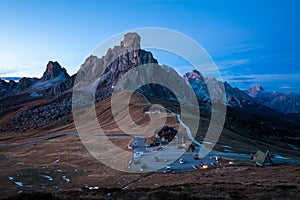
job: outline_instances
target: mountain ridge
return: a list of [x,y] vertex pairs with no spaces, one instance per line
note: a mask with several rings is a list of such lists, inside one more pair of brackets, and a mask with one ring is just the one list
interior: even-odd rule
[[[271,134],[282,139],[284,135],[289,136],[294,136],[298,130],[297,125],[300,119],[296,116],[291,116],[259,103],[246,93],[240,89],[231,87],[230,84],[218,81],[212,77],[204,77],[199,71],[195,70],[187,73],[182,77],[171,67],[163,65],[159,65],[157,60],[153,56],[151,52],[140,49],[140,37],[134,33],[129,33],[124,36],[124,40],[120,42],[120,45],[107,50],[106,54],[100,58],[96,56],[92,55],[87,58],[81,66],[78,72],[72,76],[68,75],[65,69],[57,61],[50,61],[46,66],[46,70],[40,79],[34,79],[33,84],[25,84],[27,79],[20,82],[27,87],[22,90],[0,99],[0,113],[8,113],[10,109],[15,112],[6,123],[2,124],[1,130],[26,131],[36,129],[47,126],[58,121],[63,121],[63,123],[70,123],[70,117],[72,110],[72,97],[73,87],[85,87],[93,83],[97,83],[95,99],[90,99],[96,103],[110,97],[121,77],[133,83],[138,80],[136,76],[130,77],[126,73],[141,65],[154,65],[163,70],[165,74],[161,74],[161,77],[166,84],[169,78],[182,82],[193,89],[197,95],[201,111],[201,115],[209,119],[211,112],[211,104],[225,103],[227,106],[226,128],[244,135],[259,138],[264,134],[267,141]],[[137,90],[143,94],[160,99],[166,102],[171,101],[176,105],[176,100],[173,93],[162,86],[155,84],[149,84]],[[207,84],[223,84],[226,91],[226,102],[218,102],[214,99],[211,99],[207,89]],[[137,71],[138,74],[149,78],[157,76],[153,70],[147,68],[143,71]],[[41,99],[40,103],[30,107],[26,107],[29,103]],[[213,91],[216,97],[223,91]],[[258,87],[257,90],[264,91],[262,88]],[[179,89],[184,92],[183,87]],[[64,121],[67,116],[68,120]]]
[[272,91],[268,91],[264,90],[261,86],[253,86],[248,89],[249,90],[245,90],[245,93],[252,97],[257,103],[268,106],[269,107],[283,113],[299,113],[300,111],[300,95],[298,95],[294,93],[287,93]]

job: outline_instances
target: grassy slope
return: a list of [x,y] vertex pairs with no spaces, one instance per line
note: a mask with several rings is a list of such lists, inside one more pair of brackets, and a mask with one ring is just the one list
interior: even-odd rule
[[[98,161],[86,150],[78,136],[72,134],[56,138],[39,143],[17,148],[15,146],[46,137],[57,133],[76,132],[75,126],[72,122],[72,115],[65,117],[70,119],[70,123],[65,124],[64,120],[56,122],[46,127],[22,133],[6,132],[0,134],[0,143],[8,145],[0,147],[0,191],[3,197],[14,195],[20,190],[27,191],[53,192],[60,197],[66,197],[71,195],[75,197],[82,196],[83,198],[100,197],[112,191],[116,198],[121,197],[129,199],[135,195],[139,197],[148,194],[154,198],[158,198],[166,194],[175,198],[182,194],[188,197],[195,195],[208,198],[222,196],[230,199],[252,197],[260,198],[270,196],[281,198],[299,196],[299,167],[292,166],[288,167],[256,168],[242,165],[232,166],[226,166],[226,160],[223,167],[210,170],[171,174],[130,174],[111,169]],[[257,149],[271,149],[271,152],[279,152],[291,155],[295,153],[267,143],[254,140],[224,128],[223,134],[220,139],[221,144],[230,145],[237,151],[248,153],[253,152]],[[122,133],[112,121],[109,109],[110,99],[97,103],[96,108],[98,118],[105,130],[112,134],[118,135]],[[142,125],[149,123],[149,117],[143,114],[144,109],[149,109],[150,105],[139,95],[134,95],[131,100],[130,109],[131,116],[137,124]],[[120,139],[112,141],[122,148],[126,148],[131,139]],[[85,192],[82,188],[86,185],[103,187],[98,192]],[[174,116],[168,116],[168,125],[176,126],[177,122]],[[37,101],[17,108],[16,112],[31,106],[41,103]],[[30,187],[20,187],[16,185],[13,181],[21,181],[32,186]],[[3,124],[14,112],[9,112],[0,118]],[[179,110],[174,103],[167,106],[175,112]],[[129,192],[123,192],[119,189],[129,184]],[[42,175],[49,175],[53,177],[53,181],[48,180]],[[63,175],[69,177],[70,183],[62,179]],[[10,182],[8,176],[13,176],[15,180]],[[57,168],[64,172],[56,172]],[[220,145],[215,148],[222,150]],[[73,192],[59,192],[61,190]],[[204,122],[209,120],[203,118]],[[110,190],[106,188],[115,188]]]

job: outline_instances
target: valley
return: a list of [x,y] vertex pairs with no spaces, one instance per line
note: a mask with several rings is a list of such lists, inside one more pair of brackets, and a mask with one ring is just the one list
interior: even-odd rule
[[[299,139],[300,119],[297,106],[299,102],[296,97],[286,103],[294,105],[291,110],[282,111],[287,105],[282,103],[286,94],[275,94],[276,104],[261,103],[261,98],[273,98],[271,94],[265,92],[254,97],[253,95],[261,92],[260,87],[250,90],[251,94],[210,77],[204,77],[196,70],[186,73],[183,77],[170,67],[158,64],[151,52],[140,49],[140,36],[135,33],[127,33],[120,45],[108,50],[102,58],[91,56],[86,59],[77,73],[71,76],[58,62],[49,61],[45,72],[41,78],[22,78],[17,82],[0,80],[0,188],[1,198],[6,199],[42,198],[47,199],[142,199],[145,195],[153,199],[208,199],[212,198],[227,199],[272,199],[299,199],[300,144]],[[258,151],[268,152],[275,165],[259,167],[249,159]],[[153,83],[145,84],[135,90],[129,90],[133,83],[142,83],[155,77],[157,71],[161,72],[162,83],[178,86],[174,92],[168,87]],[[175,132],[170,135],[157,136],[164,125]],[[226,99],[209,98],[222,96],[222,84],[226,93]],[[214,85],[213,95],[208,92],[207,85]],[[143,71],[133,71],[141,65],[147,68]],[[196,101],[190,99],[191,93],[195,93]],[[151,146],[155,140],[159,141],[158,145]],[[127,75],[131,69],[133,77]],[[220,130],[220,135],[214,135]],[[208,154],[201,157],[203,152]]]

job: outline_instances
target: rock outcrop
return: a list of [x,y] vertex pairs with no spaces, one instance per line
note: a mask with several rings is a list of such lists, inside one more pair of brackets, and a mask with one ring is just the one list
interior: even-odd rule
[[57,62],[49,61],[46,67],[46,70],[40,80],[30,87],[27,91],[28,92],[29,92],[31,96],[39,96],[48,97],[55,96],[59,95],[73,87],[74,78],[70,77],[65,68],[61,67],[61,65]]
[[35,78],[24,78],[26,77],[22,78],[17,82],[11,80],[8,82],[5,81],[0,79],[0,99],[3,98],[10,96],[19,95],[17,94],[21,93],[39,81],[39,79]]
[[28,78],[24,77],[20,79],[18,83],[18,88],[21,92],[22,91],[29,88],[30,87],[39,81],[39,79],[37,78]]
[[120,77],[130,70],[138,66],[151,63],[158,64],[157,60],[153,57],[152,53],[144,50],[140,49],[140,36],[135,33],[128,33],[124,35],[124,39],[120,44],[120,46],[115,46],[113,49],[109,48],[105,56],[99,58],[96,56],[92,55],[85,60],[77,74],[77,80],[76,84],[84,82],[85,85],[91,84],[96,81],[98,81],[98,89],[96,93],[96,99],[101,100],[106,98],[111,95],[114,87],[118,81]]
[[188,84],[192,87],[195,92],[197,96],[200,101],[210,101],[210,97],[209,97],[207,85],[205,81],[205,79],[202,74],[198,71],[196,70],[191,71],[193,72],[189,72],[187,73],[183,76],[187,84]]
[[70,78],[70,77],[67,72],[65,68],[62,68],[60,64],[56,61],[55,62],[51,61],[49,61],[46,67],[46,70],[43,75],[41,79],[41,83],[42,82],[54,79],[59,77],[61,79],[65,79],[63,80]]
[[30,129],[34,129],[48,125],[49,125],[54,122],[60,120],[65,116],[71,113],[71,106],[70,102],[66,99],[65,101],[61,102],[55,102],[45,105],[43,105],[31,108],[19,113],[9,120],[8,124],[7,122],[7,127],[12,130],[17,131],[22,131],[22,132]]
[[9,85],[11,85],[4,80],[1,80],[0,78],[0,97],[4,95],[5,95],[5,94],[9,89]]

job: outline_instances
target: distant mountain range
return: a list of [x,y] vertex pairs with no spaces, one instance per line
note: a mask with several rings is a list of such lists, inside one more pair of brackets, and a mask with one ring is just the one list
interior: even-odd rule
[[269,107],[284,113],[299,113],[300,111],[300,95],[298,95],[294,93],[271,92],[266,91],[260,86],[254,86],[245,91],[245,93],[252,97],[255,101],[263,105],[265,105]]
[[[95,100],[97,102],[108,98],[112,93],[120,77],[127,76],[126,73],[131,69],[144,64],[154,63],[161,67],[167,74],[168,78],[184,82],[189,86],[193,88],[201,105],[203,110],[202,114],[209,113],[210,104],[215,103],[208,93],[207,84],[213,82],[217,84],[224,84],[226,92],[226,104],[228,108],[226,123],[227,128],[237,131],[243,130],[241,134],[257,135],[258,139],[261,135],[294,136],[298,133],[300,121],[300,96],[292,93],[266,92],[261,86],[252,87],[245,91],[232,87],[226,82],[224,83],[217,81],[212,77],[205,77],[199,72],[195,70],[187,73],[182,77],[172,68],[164,65],[158,65],[158,61],[154,58],[151,52],[140,49],[140,36],[135,33],[127,33],[120,45],[108,50],[105,56],[101,58],[94,56],[89,56],[81,66],[78,73],[70,76],[65,69],[57,62],[50,61],[46,66],[46,70],[41,78],[22,78],[17,82],[13,79],[0,80],[0,112],[1,116],[5,114],[13,112],[11,118],[4,124],[0,124],[0,130],[5,131],[9,130],[20,131],[24,131],[48,125],[70,114],[72,107],[72,91],[74,84],[77,86],[83,83],[74,83],[77,76],[93,75],[83,84],[91,84],[98,80]],[[162,86],[153,84],[148,84],[138,89],[139,93],[165,100],[174,101],[174,94],[170,91]],[[19,110],[20,105],[26,105],[39,99],[44,99],[43,103],[35,104]],[[147,69],[143,72],[143,76],[150,78],[157,75],[152,71]],[[133,77],[127,77],[128,80],[133,82],[138,81]]]
[[23,77],[0,77],[0,79],[8,82],[12,80],[13,81],[17,82]]
[[[0,77],[0,98],[21,94],[30,91],[32,96],[43,96],[59,94],[72,87],[75,75],[71,78],[65,68],[61,67],[57,61],[49,61],[46,67],[46,70],[40,79],[36,78],[4,77]],[[242,108],[246,103],[251,104],[257,103],[268,107],[283,113],[300,113],[300,95],[294,93],[272,92],[265,91],[262,86],[254,86],[244,91],[237,88],[233,88],[229,83],[225,82],[224,85],[226,89],[227,105],[229,106]],[[203,77],[199,71],[194,70],[191,72],[186,73],[183,77],[186,81],[194,90],[198,98],[203,101],[210,101],[207,86],[206,84],[211,80],[216,81],[213,77]],[[112,69],[104,73],[99,85],[101,85],[104,81],[106,85],[114,85],[118,79],[124,72],[119,74],[120,70],[116,69]],[[139,53],[141,57],[149,56],[150,60],[144,61],[137,63],[137,66],[146,63],[157,63],[150,52],[150,54],[141,50]],[[98,58],[94,56],[89,56],[81,67],[83,68],[92,62],[97,63]],[[105,94],[98,94],[98,98],[103,99],[111,93]],[[163,95],[164,97],[169,95]]]
[[[249,101],[254,101],[259,104],[263,105],[283,113],[300,113],[300,95],[293,93],[287,92],[265,91],[261,85],[253,86],[246,90],[241,90],[237,88],[233,88],[229,83],[225,82],[224,85],[227,90],[227,102],[229,106],[242,107],[241,99]],[[58,62],[49,61],[46,67],[47,68],[45,72],[43,77],[39,79],[38,78],[14,77],[0,77],[0,98],[1,98],[17,94],[25,91],[31,87],[31,86],[38,91],[42,92],[43,90],[42,85],[49,85],[49,89],[71,77],[66,71],[64,67],[63,69]],[[191,72],[187,72],[183,77],[186,79],[187,83],[191,85],[199,99],[204,100],[209,100],[209,96],[207,92],[206,81],[209,81],[209,79],[214,79],[211,77],[204,77],[196,69]],[[34,86],[32,86],[40,80],[41,82],[50,81],[43,84],[37,84]],[[48,66],[54,66],[54,70],[48,69]],[[59,94],[65,90],[56,89]]]

